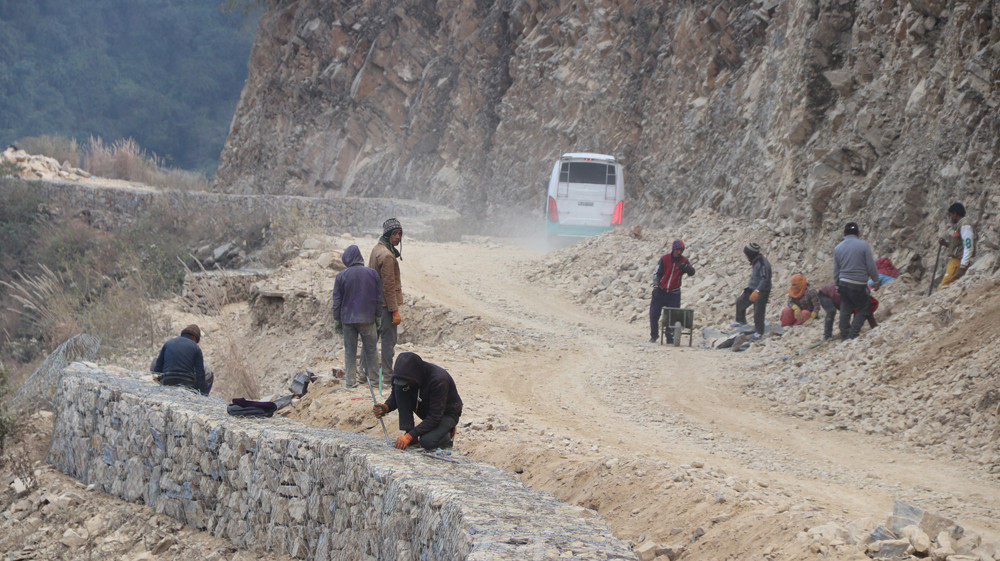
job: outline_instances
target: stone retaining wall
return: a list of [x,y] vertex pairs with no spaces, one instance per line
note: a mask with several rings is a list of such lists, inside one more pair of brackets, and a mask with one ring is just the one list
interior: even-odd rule
[[314,560],[450,560],[637,559],[626,543],[613,537],[606,523],[592,511],[562,503],[552,497],[533,492],[509,474],[489,466],[468,461],[449,462],[414,451],[395,451],[382,438],[299,424],[283,418],[253,419],[228,417],[224,400],[205,398],[178,388],[163,388],[149,381],[112,375],[84,363],[73,363],[64,371],[54,405],[55,419],[48,461],[62,471],[123,500],[144,503],[187,524],[231,541],[240,548],[278,552]]
[[461,216],[454,210],[410,200],[375,198],[320,198],[280,195],[235,195],[188,191],[168,191],[105,187],[82,183],[42,179],[41,184],[46,197],[72,213],[83,209],[91,213],[91,222],[97,227],[116,229],[126,225],[147,210],[157,200],[165,201],[171,208],[182,209],[186,219],[195,220],[229,214],[237,216],[259,214],[274,218],[291,216],[295,219],[335,234],[348,232],[354,235],[381,235],[381,224],[389,217],[400,218],[407,237],[431,241],[456,241],[461,237]]

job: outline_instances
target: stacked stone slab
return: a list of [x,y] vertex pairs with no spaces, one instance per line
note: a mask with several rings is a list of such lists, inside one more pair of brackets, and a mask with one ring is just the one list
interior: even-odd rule
[[187,308],[205,314],[214,315],[226,304],[248,300],[252,293],[254,284],[266,278],[271,274],[271,270],[248,270],[224,271],[208,271],[186,274],[183,283],[182,300]]
[[48,461],[64,472],[124,500],[145,503],[154,510],[228,540],[241,548],[279,552],[307,559],[451,560],[552,559],[566,556],[576,559],[636,559],[626,542],[614,538],[607,524],[592,511],[562,503],[550,496],[536,493],[499,469],[469,461],[448,462],[416,452],[400,452],[367,435],[302,425],[283,418],[246,419],[226,415],[226,402],[177,388],[163,388],[149,381],[116,376],[76,362],[65,369],[53,408],[56,415]]

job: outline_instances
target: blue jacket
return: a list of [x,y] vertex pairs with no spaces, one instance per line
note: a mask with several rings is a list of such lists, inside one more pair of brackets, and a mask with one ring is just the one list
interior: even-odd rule
[[374,323],[383,306],[383,295],[381,281],[377,271],[365,266],[358,246],[352,244],[343,252],[342,261],[347,268],[336,275],[333,294],[333,320],[348,324],[367,324]]
[[185,386],[199,390],[204,395],[208,395],[210,389],[206,381],[202,350],[190,335],[185,334],[169,340],[164,344],[153,366],[153,372],[162,373],[161,384],[166,385],[178,385]]

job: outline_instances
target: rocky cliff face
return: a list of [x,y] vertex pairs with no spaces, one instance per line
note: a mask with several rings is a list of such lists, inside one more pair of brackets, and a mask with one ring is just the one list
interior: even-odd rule
[[220,164],[216,188],[232,192],[401,197],[451,205],[467,216],[501,225],[515,215],[541,221],[546,179],[555,157],[566,151],[593,151],[617,155],[626,162],[627,222],[674,225],[700,206],[745,219],[766,219],[777,237],[792,235],[830,251],[846,220],[857,220],[880,254],[891,254],[898,264],[932,250],[950,202],[963,201],[976,222],[990,268],[997,238],[996,209],[1000,199],[1000,3],[996,0],[781,0],[648,2],[624,0],[451,0],[273,1],[260,23],[247,83]]

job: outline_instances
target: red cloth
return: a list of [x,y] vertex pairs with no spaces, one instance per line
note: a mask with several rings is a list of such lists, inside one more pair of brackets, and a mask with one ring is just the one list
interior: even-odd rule
[[807,310],[802,310],[805,314],[802,320],[795,317],[794,310],[789,306],[782,309],[780,317],[780,325],[783,327],[788,327],[792,325],[802,325],[811,315],[811,311]]
[[900,274],[897,268],[896,268],[888,257],[882,257],[875,260],[878,273],[894,278],[898,278]]

